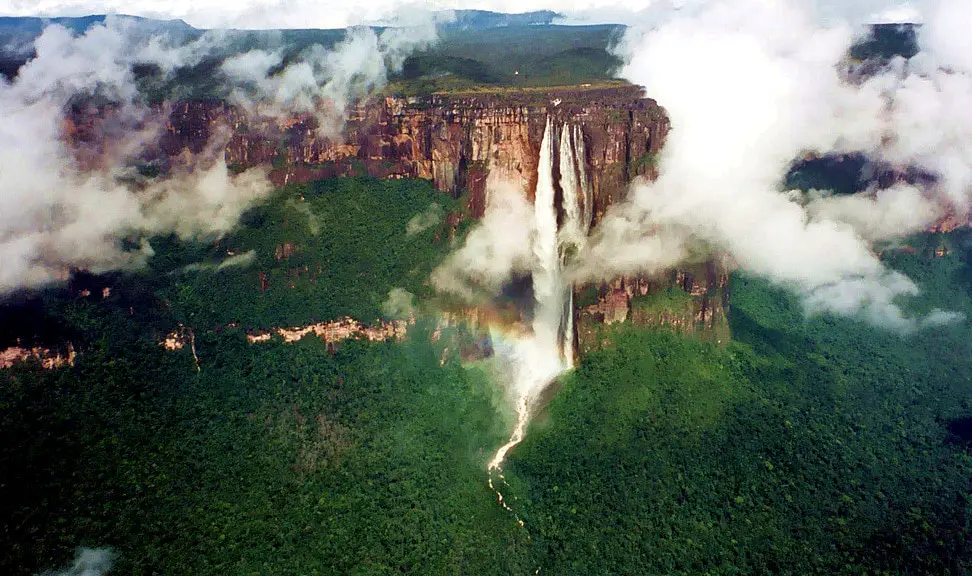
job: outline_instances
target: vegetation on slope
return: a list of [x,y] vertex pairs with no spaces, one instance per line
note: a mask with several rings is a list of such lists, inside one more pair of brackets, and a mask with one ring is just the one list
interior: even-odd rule
[[50,373],[21,368],[5,375],[2,391],[2,521],[4,574],[32,573],[41,568],[63,565],[75,546],[109,544],[119,552],[118,574],[382,574],[401,573],[434,574],[516,572],[518,527],[498,505],[485,483],[485,463],[491,450],[505,438],[505,420],[497,417],[486,377],[453,364],[440,367],[438,354],[429,345],[348,343],[332,356],[314,337],[291,346],[276,342],[250,346],[239,329],[196,338],[203,369],[197,374],[188,353],[169,353],[146,339],[126,339],[91,311],[95,335],[109,336],[89,345],[74,369]]
[[610,46],[619,36],[624,28],[616,26],[532,26],[495,29],[483,31],[457,31],[443,33],[438,43],[428,50],[414,54],[406,61],[402,72],[392,76],[387,92],[406,95],[504,88],[519,88],[580,85],[601,83],[612,80],[623,62],[609,51]]
[[[402,288],[421,296],[431,292],[427,280],[433,267],[450,248],[450,227],[441,217],[459,208],[459,202],[434,189],[429,182],[418,180],[336,179],[284,187],[267,203],[246,213],[239,228],[214,247],[180,243],[171,238],[154,240],[152,246],[158,253],[151,265],[158,274],[171,274],[171,279],[159,292],[198,328],[212,328],[234,322],[245,327],[267,328],[283,325],[298,325],[335,319],[348,315],[367,323],[382,317],[382,306],[392,288]],[[249,263],[212,270],[230,254],[241,255],[254,251],[254,259]],[[431,213],[427,229],[409,229],[409,222],[425,213]],[[210,269],[185,268],[202,258],[210,261]]]
[[[828,315],[807,320],[794,297],[754,277],[735,276],[731,324],[736,341],[725,347],[623,324],[604,328],[611,343],[585,357],[509,458],[504,493],[526,526],[500,507],[486,484],[485,462],[510,431],[510,410],[480,367],[462,367],[442,353],[448,336],[432,344],[431,327],[420,322],[404,344],[348,342],[334,352],[312,338],[294,344],[246,342],[245,327],[219,324],[229,319],[295,324],[300,300],[245,316],[260,288],[220,279],[226,273],[250,280],[265,268],[285,281],[299,253],[331,263],[341,274],[322,275],[302,296],[311,315],[325,305],[344,315],[388,285],[406,285],[414,265],[432,265],[440,248],[431,229],[411,237],[402,231],[411,217],[427,209],[431,191],[419,183],[361,181],[320,183],[275,197],[219,246],[158,242],[150,270],[136,276],[76,278],[76,287],[110,280],[115,288],[106,300],[52,292],[19,317],[46,316],[45,332],[71,334],[80,353],[75,366],[51,372],[28,365],[0,372],[0,572],[28,574],[67,563],[77,545],[114,547],[118,574],[524,574],[720,574],[964,573],[967,569],[972,465],[963,423],[972,412],[972,335],[966,322],[903,336]],[[927,298],[911,303],[972,313],[972,251],[966,235],[917,237],[911,250],[888,251],[887,260],[920,281]],[[196,329],[199,372],[188,349],[168,353],[158,345],[158,334],[181,321]],[[257,252],[254,269],[186,270],[186,264],[219,262],[226,247]],[[289,239],[319,243],[280,262],[275,257],[277,245]],[[362,196],[395,192],[410,209],[374,205]],[[307,210],[294,208],[300,190],[318,218],[318,240],[309,235]],[[359,257],[382,274],[359,281],[352,276]],[[404,234],[392,264],[384,265],[389,234]],[[286,289],[272,277],[266,300],[289,302]]]
[[[969,570],[972,470],[967,438],[948,432],[962,429],[972,409],[972,353],[968,321],[902,337],[855,321],[826,316],[806,320],[795,297],[756,278],[737,275],[733,285],[732,327],[736,341],[724,348],[663,333],[642,332],[627,325],[607,326],[613,344],[586,357],[511,459],[507,476],[515,479],[523,504],[518,510],[533,538],[534,563],[555,574],[846,574],[881,573],[963,574]],[[939,305],[972,314],[968,288],[968,256],[932,259],[922,247],[939,245],[940,237],[917,238],[918,254],[898,252],[894,263],[921,280],[929,298]]]

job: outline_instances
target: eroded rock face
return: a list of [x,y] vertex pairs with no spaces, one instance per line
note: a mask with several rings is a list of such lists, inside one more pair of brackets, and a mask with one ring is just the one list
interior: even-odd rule
[[16,364],[36,360],[45,369],[54,369],[69,366],[73,366],[76,358],[76,353],[72,345],[68,344],[65,352],[37,346],[27,348],[20,346],[15,346],[0,350],[0,369],[10,368]]
[[729,282],[730,265],[726,258],[714,258],[703,263],[684,266],[655,277],[640,276],[619,278],[596,285],[588,285],[575,288],[575,301],[579,303],[575,312],[579,353],[583,354],[599,346],[598,334],[602,326],[629,321],[634,324],[668,329],[685,334],[692,334],[720,344],[726,344],[730,336],[727,315],[730,295]]
[[259,165],[272,165],[271,178],[276,186],[328,177],[368,174],[380,178],[420,178],[432,180],[437,189],[456,195],[468,190],[472,216],[481,216],[486,206],[486,178],[492,171],[521,184],[529,195],[535,188],[539,151],[548,114],[558,124],[579,125],[583,133],[594,195],[594,222],[599,220],[608,206],[621,200],[628,182],[636,175],[653,176],[653,159],[660,149],[669,127],[665,112],[636,85],[612,88],[458,94],[425,98],[382,98],[357,108],[347,123],[345,141],[332,141],[320,135],[314,117],[304,116],[282,119],[252,117],[222,102],[189,102],[172,104],[158,152],[167,157],[200,152],[211,136],[226,128],[230,131],[224,154],[228,166],[240,170]]
[[[486,178],[493,173],[520,185],[531,201],[537,184],[540,149],[548,116],[554,125],[579,126],[584,142],[584,165],[592,193],[592,223],[595,227],[610,206],[623,200],[630,181],[637,176],[656,178],[655,159],[670,128],[664,110],[635,86],[602,89],[577,89],[435,96],[425,99],[383,98],[356,109],[349,121],[344,142],[334,142],[320,136],[312,117],[298,117],[282,120],[251,118],[223,104],[200,102],[174,105],[163,146],[166,155],[202,147],[196,142],[217,131],[222,122],[232,129],[226,148],[226,162],[237,170],[267,163],[273,167],[271,178],[277,186],[325,177],[367,174],[381,178],[422,178],[431,180],[437,189],[457,196],[468,191],[471,216],[480,218],[486,209]],[[576,311],[579,353],[588,348],[596,324],[628,321],[702,335],[723,342],[727,337],[728,267],[720,260],[654,278],[619,278],[596,287],[598,302]],[[691,309],[654,311],[632,304],[639,297],[676,287],[691,295]],[[286,247],[277,247],[277,259],[287,256]]]
[[269,341],[274,333],[278,335],[287,343],[293,343],[311,334],[322,339],[326,344],[332,344],[354,338],[363,338],[371,341],[400,340],[404,339],[409,324],[414,324],[414,319],[409,321],[401,320],[386,322],[379,322],[372,326],[367,326],[352,318],[346,317],[336,321],[318,323],[306,326],[287,328],[278,328],[272,332],[255,332],[247,335],[247,340],[252,343]]

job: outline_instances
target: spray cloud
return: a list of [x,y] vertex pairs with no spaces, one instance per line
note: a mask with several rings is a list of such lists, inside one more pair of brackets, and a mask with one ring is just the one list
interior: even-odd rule
[[71,566],[57,572],[51,571],[44,572],[39,576],[102,576],[109,573],[113,565],[116,555],[110,548],[78,548],[75,558]]
[[[896,298],[918,293],[913,281],[885,267],[872,251],[872,241],[901,236],[926,228],[948,211],[968,212],[972,131],[966,129],[972,98],[963,62],[945,63],[952,33],[931,27],[929,47],[943,46],[906,62],[896,61],[874,77],[855,82],[848,79],[846,57],[855,35],[849,24],[820,25],[806,6],[791,0],[723,0],[678,15],[650,31],[630,29],[619,49],[626,61],[622,76],[641,85],[667,109],[673,128],[660,157],[658,181],[635,183],[625,204],[614,208],[602,223],[573,273],[580,278],[604,278],[612,275],[659,271],[703,248],[727,251],[739,266],[801,292],[809,310],[861,315],[879,324],[905,331],[920,326],[922,321],[904,317]],[[866,152],[870,157],[900,167],[916,166],[936,176],[938,184],[926,191],[902,184],[884,191],[870,190],[864,197],[782,194],[779,187],[792,161],[810,151],[821,153]],[[939,14],[958,9],[959,1],[943,1]]]

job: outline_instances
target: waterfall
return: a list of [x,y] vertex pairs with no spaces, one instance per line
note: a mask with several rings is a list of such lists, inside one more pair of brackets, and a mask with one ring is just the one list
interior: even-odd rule
[[[494,471],[502,481],[502,465],[509,451],[523,440],[536,402],[545,388],[562,372],[573,367],[574,349],[573,287],[565,280],[563,271],[573,253],[582,247],[590,228],[592,216],[592,194],[586,171],[586,155],[581,127],[564,124],[559,135],[559,158],[556,151],[557,137],[552,121],[548,116],[540,149],[537,184],[535,193],[532,279],[534,296],[534,315],[529,336],[508,338],[498,330],[491,331],[496,357],[507,363],[516,414],[516,425],[508,442],[499,448],[488,464],[489,485],[503,508],[513,513],[519,523],[524,524],[505,500],[493,477]],[[554,176],[555,160],[559,160],[563,221],[558,228],[558,209]]]
[[565,123],[561,133],[559,150],[561,178],[560,184],[563,191],[563,206],[565,217],[560,233],[564,240],[583,243],[590,229],[593,213],[593,205],[592,191],[587,173],[586,162],[586,151],[582,131],[579,125],[571,126]]
[[[561,133],[559,154],[561,179],[560,183],[563,194],[564,219],[559,234],[561,265],[566,265],[571,255],[580,249],[585,241],[590,228],[592,213],[592,191],[587,177],[586,160],[586,153],[581,126],[564,123]],[[574,323],[573,290],[569,284],[566,288],[567,293],[563,314],[562,351],[568,368],[573,368],[574,352]]]
[[[523,439],[535,402],[546,387],[563,371],[573,367],[574,348],[573,289],[563,276],[564,267],[574,250],[582,245],[589,231],[592,212],[591,192],[587,176],[583,135],[579,126],[564,125],[558,138],[552,120],[548,117],[540,150],[534,208],[533,267],[534,313],[530,335],[526,337],[509,338],[498,332],[493,334],[496,356],[507,363],[512,385],[517,421],[515,429],[508,442],[498,449],[488,466],[490,472],[500,470],[507,453]],[[561,178],[563,221],[559,227],[554,168],[558,159]],[[495,488],[491,474],[490,484],[504,508],[510,509],[499,490]]]
[[563,221],[562,234],[568,237],[576,236],[580,229],[583,208],[581,205],[583,197],[579,190],[578,170],[573,143],[573,132],[569,125],[565,123],[561,131],[559,155],[561,178],[560,182],[563,193],[563,208],[565,216]]
[[[496,452],[488,467],[490,471],[500,469],[507,452],[522,440],[536,399],[545,388],[567,367],[564,362],[562,345],[563,324],[569,291],[561,273],[562,267],[557,220],[557,212],[554,179],[555,131],[551,121],[548,117],[541,146],[538,170],[538,178],[535,197],[532,277],[534,296],[534,311],[531,334],[527,337],[505,338],[500,334],[493,335],[496,355],[508,364],[515,404],[517,423],[510,440]],[[497,495],[502,504],[502,495],[497,489]]]
[[548,117],[540,152],[535,200],[535,237],[533,247],[534,262],[533,271],[533,283],[535,306],[532,328],[539,345],[546,349],[559,350],[559,336],[561,329],[565,296],[565,285],[561,272],[562,263],[559,243],[554,178],[554,129],[551,121]]
[[573,125],[572,137],[575,162],[578,172],[578,179],[581,192],[582,204],[580,228],[582,236],[586,237],[590,230],[593,219],[593,192],[590,181],[588,177],[586,163],[586,149],[584,141],[582,129],[579,125]]
[[[559,233],[560,241],[560,254],[561,266],[565,265],[570,257],[570,251],[575,249],[580,242],[581,230],[584,208],[582,204],[584,199],[580,189],[579,175],[574,142],[574,133],[566,122],[561,130],[559,157],[561,178],[560,182],[563,196],[564,221]],[[566,286],[567,297],[563,311],[562,352],[567,368],[572,368],[574,356],[573,321],[573,291],[570,286]]]

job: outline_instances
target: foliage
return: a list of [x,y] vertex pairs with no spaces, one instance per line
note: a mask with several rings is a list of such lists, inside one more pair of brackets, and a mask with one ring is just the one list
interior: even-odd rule
[[[246,342],[244,325],[229,327],[226,319],[285,324],[329,306],[343,314],[392,285],[421,290],[422,271],[409,286],[413,267],[433,264],[439,249],[434,230],[408,237],[404,222],[442,197],[421,183],[354,180],[288,188],[246,217],[243,225],[217,246],[156,238],[149,272],[76,278],[7,321],[42,317],[37,334],[68,336],[80,352],[76,366],[47,372],[30,363],[0,373],[0,571],[17,574],[65,564],[77,546],[110,546],[118,552],[118,574],[526,574],[759,574],[960,574],[968,572],[972,459],[962,425],[972,413],[972,340],[968,321],[903,336],[832,315],[807,318],[796,297],[755,277],[734,276],[731,321],[735,341],[725,347],[625,323],[603,327],[608,344],[584,357],[533,423],[505,465],[503,493],[525,525],[498,505],[486,482],[485,462],[509,434],[512,414],[481,366],[460,367],[448,333],[432,343],[433,323],[420,321],[403,344],[347,341],[336,350],[311,337],[295,344]],[[972,241],[967,233],[920,236],[884,253],[886,261],[919,281],[925,294],[904,303],[914,313],[938,307],[972,314]],[[290,266],[310,266],[318,260],[336,272],[303,293],[303,307],[274,285]],[[197,372],[190,350],[164,351],[157,339],[180,322],[194,332],[201,370]],[[188,263],[219,263],[227,250],[257,250],[253,268],[185,269]],[[674,290],[634,305],[677,306],[687,296]],[[83,287],[94,292],[100,281],[113,287],[106,299],[76,296]],[[230,277],[252,282],[260,270],[272,275],[267,293]],[[301,248],[278,263],[276,247],[290,240]]]
[[587,284],[580,288],[575,295],[575,300],[574,304],[576,308],[580,309],[597,304],[599,300],[598,286],[594,284]]
[[528,27],[515,26],[485,30],[460,30],[444,32],[435,46],[412,56],[407,60],[401,73],[392,76],[393,90],[408,94],[463,90],[478,86],[528,87],[574,85],[610,80],[622,63],[608,48],[623,28],[614,25],[592,26],[569,26],[537,25]]
[[[545,572],[560,574],[864,574],[960,574],[968,572],[972,460],[964,440],[949,433],[949,425],[972,411],[972,354],[969,324],[962,323],[902,336],[850,319],[824,316],[807,319],[796,297],[757,278],[737,274],[733,280],[732,330],[736,341],[724,348],[660,332],[644,332],[623,324],[604,328],[614,344],[587,356],[511,457],[506,477],[519,488],[520,513],[534,542],[533,559]],[[897,252],[893,263],[919,280],[933,304],[955,310],[972,311],[967,285],[955,288],[968,268],[961,250],[936,260],[921,249]],[[918,237],[914,246],[938,246],[941,238]],[[952,247],[964,245],[959,235],[952,235]],[[932,303],[907,302],[915,310]]]
[[680,288],[675,287],[655,292],[649,293],[645,295],[635,295],[631,300],[631,307],[634,309],[642,309],[656,312],[660,311],[676,313],[686,313],[691,314],[693,307],[693,299],[691,295]]
[[648,171],[654,170],[657,165],[658,159],[658,154],[648,150],[641,156],[634,160],[629,168],[629,173],[634,174],[643,174]]
[[313,337],[294,346],[275,342],[250,346],[237,329],[197,338],[203,371],[196,373],[188,352],[168,353],[144,338],[118,340],[110,325],[101,326],[112,337],[88,344],[76,368],[51,373],[27,368],[6,373],[0,395],[0,431],[7,440],[0,450],[5,574],[62,564],[78,543],[108,544],[119,552],[118,573],[275,574],[505,573],[523,571],[522,533],[486,486],[485,464],[490,450],[505,438],[505,419],[495,417],[492,392],[484,375],[451,363],[440,367],[438,350],[428,345],[428,331],[404,345],[349,343],[333,355]]
[[255,250],[255,260],[251,265],[205,270],[179,268],[203,257],[199,245],[173,244],[172,238],[152,241],[159,255],[151,263],[158,274],[173,274],[173,281],[160,293],[199,328],[236,323],[248,328],[306,324],[316,321],[326,321],[349,315],[364,322],[371,322],[382,316],[382,305],[392,288],[400,287],[420,296],[430,293],[426,281],[433,267],[450,248],[449,232],[444,222],[412,235],[406,230],[408,221],[437,202],[447,212],[457,209],[459,203],[432,188],[430,182],[417,180],[378,180],[370,178],[340,178],[284,187],[267,202],[244,215],[241,227],[219,242],[218,249],[207,247],[212,265],[226,258],[229,252],[240,254]]

